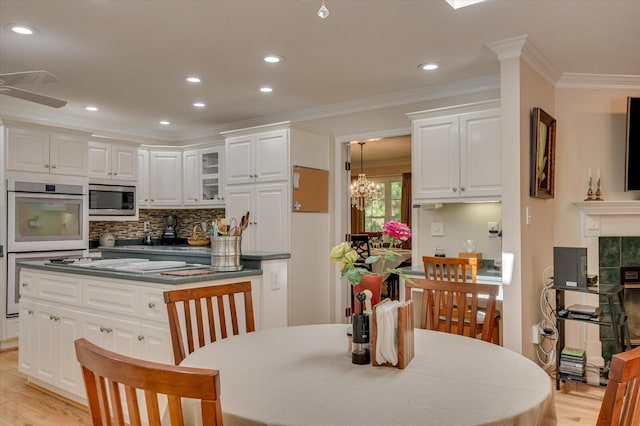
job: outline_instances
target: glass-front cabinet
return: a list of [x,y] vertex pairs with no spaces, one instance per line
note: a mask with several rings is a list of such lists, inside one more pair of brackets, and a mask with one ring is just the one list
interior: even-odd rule
[[184,205],[224,205],[224,200],[223,196],[224,186],[223,164],[224,146],[218,146],[214,147],[185,151],[183,157],[184,165],[183,170],[184,176],[183,183]]

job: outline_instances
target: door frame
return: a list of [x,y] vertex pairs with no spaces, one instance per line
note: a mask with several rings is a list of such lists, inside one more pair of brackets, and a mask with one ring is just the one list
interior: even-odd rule
[[[335,172],[334,189],[334,206],[335,230],[332,247],[344,241],[344,236],[350,232],[350,203],[348,199],[351,172],[344,168],[345,162],[350,161],[350,155],[349,142],[356,140],[396,137],[412,135],[411,126],[407,127],[340,136],[334,137],[334,168]],[[349,297],[349,286],[346,280],[341,279],[339,270],[332,264],[333,272],[335,315],[334,322],[339,323],[346,323],[345,310],[350,304]]]

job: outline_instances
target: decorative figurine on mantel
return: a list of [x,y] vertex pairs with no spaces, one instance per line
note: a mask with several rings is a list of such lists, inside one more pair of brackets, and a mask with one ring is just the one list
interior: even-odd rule
[[587,194],[587,198],[583,201],[605,201],[602,197],[601,185],[600,170],[597,170],[597,175],[596,190],[594,195],[592,187],[592,183],[591,168],[589,168],[588,187]]

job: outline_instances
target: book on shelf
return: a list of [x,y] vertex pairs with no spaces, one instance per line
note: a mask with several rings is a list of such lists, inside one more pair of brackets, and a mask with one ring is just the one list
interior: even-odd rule
[[561,352],[561,356],[564,355],[570,357],[578,358],[582,359],[586,358],[586,352],[584,349],[568,347],[564,347]]

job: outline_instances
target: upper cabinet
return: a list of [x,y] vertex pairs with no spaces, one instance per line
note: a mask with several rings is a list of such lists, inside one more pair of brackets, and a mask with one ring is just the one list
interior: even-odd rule
[[189,150],[183,151],[183,204],[186,206],[224,206],[224,153],[225,149],[224,144],[216,144],[216,146],[198,149]]
[[277,181],[289,179],[289,142],[288,129],[263,132],[242,136],[235,136],[226,138],[226,184],[232,184]]
[[88,156],[87,147],[89,133],[66,131],[54,129],[33,127],[18,127],[6,126],[7,156],[6,164],[7,170],[25,172],[30,172],[62,175],[87,176],[87,160]]
[[173,207],[182,205],[182,152],[175,150],[166,150],[149,150],[148,201],[149,207]]
[[137,180],[137,146],[125,144],[93,141],[89,141],[88,150],[88,177],[95,180],[110,180],[133,181]]
[[496,102],[488,102],[458,107],[449,108],[410,114],[412,121],[412,166],[413,198],[415,202],[425,201],[486,200],[501,197],[501,136],[500,111]]

